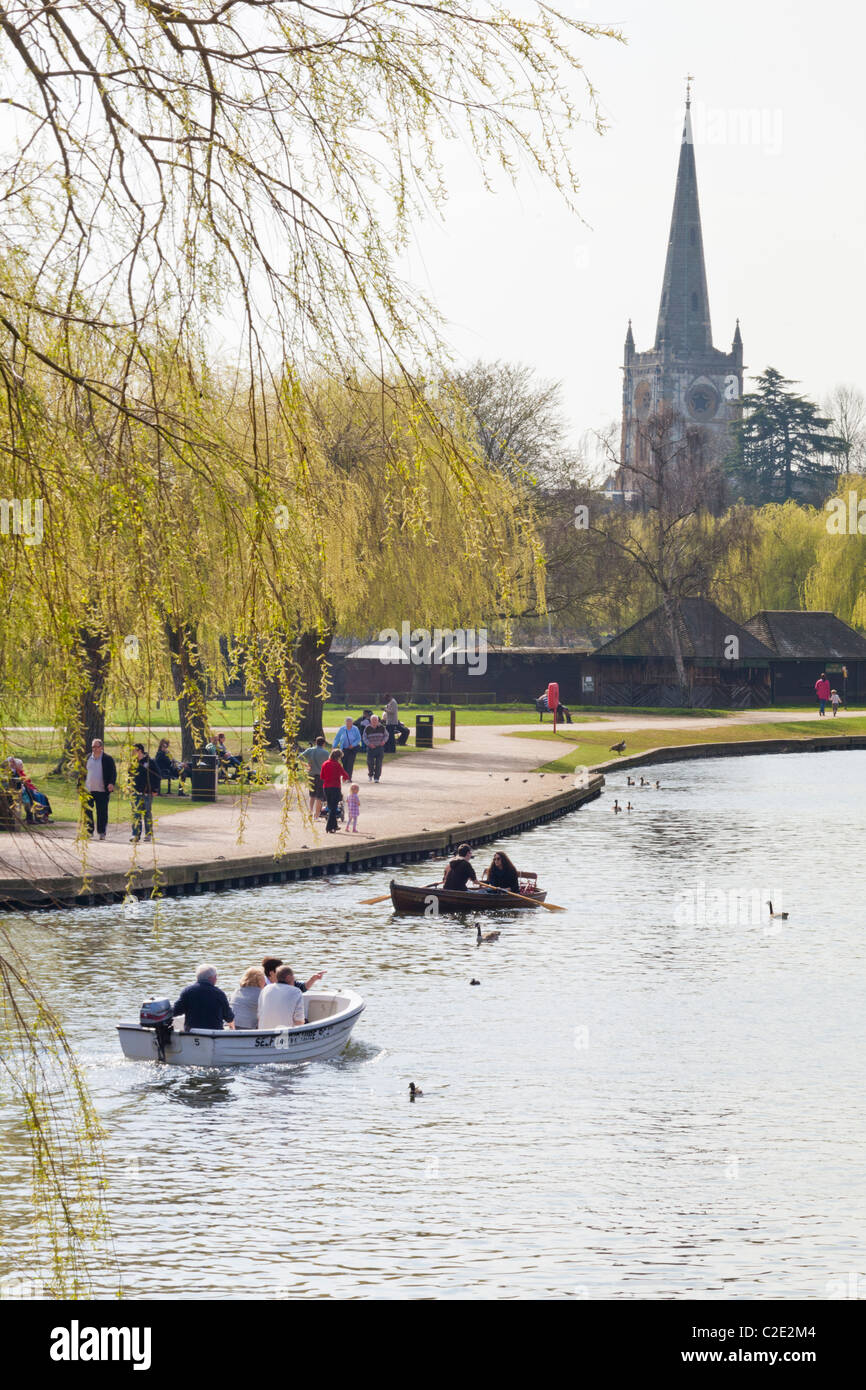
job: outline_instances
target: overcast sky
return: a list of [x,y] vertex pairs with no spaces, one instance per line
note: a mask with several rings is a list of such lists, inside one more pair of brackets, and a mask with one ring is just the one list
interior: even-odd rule
[[621,27],[629,43],[584,41],[584,64],[598,91],[610,130],[599,138],[586,126],[573,137],[584,226],[566,211],[560,200],[527,172],[517,187],[486,194],[468,158],[454,146],[444,152],[452,196],[443,222],[420,227],[409,261],[410,276],[432,297],[449,322],[449,339],[460,359],[500,358],[531,363],[543,376],[560,379],[575,436],[620,414],[622,346],[630,316],[638,351],[652,347],[671,212],[687,72],[694,74],[692,109],[714,344],[727,351],[739,315],[747,377],[769,364],[801,382],[804,393],[819,398],[841,380],[866,386],[863,350],[866,220],[864,65],[866,9],[852,0],[832,0],[822,7],[805,0],[731,0],[713,7],[690,0],[615,0],[613,7],[577,0],[580,17]]

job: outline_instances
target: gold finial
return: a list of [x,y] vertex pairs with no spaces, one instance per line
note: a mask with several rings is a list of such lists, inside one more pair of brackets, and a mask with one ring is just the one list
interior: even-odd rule
[[691,100],[691,85],[694,80],[693,75],[689,74],[686,79],[687,84],[686,99],[686,106],[689,107]]

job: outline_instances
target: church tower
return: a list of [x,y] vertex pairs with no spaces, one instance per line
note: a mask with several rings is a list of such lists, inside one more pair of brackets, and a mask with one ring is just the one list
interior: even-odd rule
[[636,352],[630,321],[624,355],[622,438],[622,465],[640,467],[646,460],[646,440],[640,425],[663,404],[669,405],[691,425],[700,427],[714,436],[719,451],[724,453],[729,426],[737,416],[743,388],[743,350],[738,321],[730,353],[713,348],[691,119],[689,86],[687,98],[674,201],[654,348],[644,352]]

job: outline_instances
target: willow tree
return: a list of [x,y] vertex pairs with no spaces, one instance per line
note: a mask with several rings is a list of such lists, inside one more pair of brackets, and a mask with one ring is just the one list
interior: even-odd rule
[[825,511],[818,514],[818,526],[813,563],[806,574],[803,588],[805,608],[831,611],[848,623],[862,630],[866,630],[866,476],[845,473],[840,479],[836,494],[827,501]]
[[721,558],[714,577],[714,588],[720,604],[741,622],[760,610],[797,609],[804,606],[804,588],[807,575],[814,565],[824,522],[821,512],[793,501],[782,504],[770,504],[749,512],[749,527],[734,536],[730,550]]
[[[418,214],[443,204],[447,191],[438,153],[442,139],[463,138],[478,157],[479,173],[527,163],[570,198],[578,185],[571,160],[571,129],[581,119],[601,129],[594,89],[583,73],[579,49],[609,31],[541,4],[514,15],[492,3],[341,0],[325,8],[294,0],[208,0],[187,8],[157,0],[71,1],[63,6],[20,0],[0,10],[5,131],[0,152],[0,368],[6,468],[17,470],[14,496],[47,498],[51,539],[33,557],[17,547],[13,580],[4,592],[13,637],[4,649],[7,668],[24,631],[63,697],[82,743],[89,716],[79,698],[115,673],[138,690],[175,655],[176,686],[201,725],[201,691],[218,620],[237,636],[253,675],[260,653],[276,664],[290,619],[296,631],[326,628],[334,583],[323,561],[323,513],[302,516],[297,492],[284,499],[291,524],[275,534],[274,510],[281,437],[291,439],[291,470],[310,488],[321,450],[309,404],[284,389],[286,379],[373,377],[382,388],[399,379],[414,404],[414,432],[439,441],[443,488],[485,537],[487,567],[498,573],[496,510],[474,509],[476,456],[447,442],[424,388],[423,371],[441,352],[434,312],[399,279],[399,258]],[[430,496],[410,454],[392,530],[405,539]],[[114,659],[128,634],[153,657],[129,672]],[[424,554],[439,543],[431,521],[425,533]],[[147,517],[165,516],[167,527],[152,535]],[[98,714],[105,689],[91,690]]]

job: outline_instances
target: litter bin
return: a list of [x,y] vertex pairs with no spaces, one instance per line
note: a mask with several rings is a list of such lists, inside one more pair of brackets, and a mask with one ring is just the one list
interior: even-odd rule
[[415,739],[416,747],[433,748],[433,733],[434,717],[431,715],[416,715],[415,722]]
[[191,799],[199,801],[215,801],[217,797],[218,765],[217,755],[204,752],[197,752],[193,754],[190,767]]

